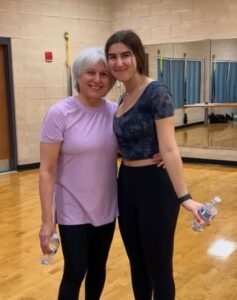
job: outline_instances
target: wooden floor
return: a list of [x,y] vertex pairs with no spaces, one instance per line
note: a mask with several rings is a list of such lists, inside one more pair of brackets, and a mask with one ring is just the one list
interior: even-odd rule
[[[177,292],[176,300],[237,300],[237,250],[233,251],[227,258],[212,255],[208,252],[214,243],[227,241],[236,245],[237,241],[237,169],[228,167],[192,164],[185,164],[185,175],[189,185],[190,191],[197,200],[204,201],[218,194],[223,201],[219,209],[219,214],[213,222],[213,224],[202,233],[193,232],[190,227],[191,215],[182,209],[179,217],[176,235],[174,262],[174,272]],[[37,170],[0,175],[0,296],[0,300],[56,300],[58,287],[62,272],[63,264],[61,250],[57,254],[53,266],[40,266],[39,261],[40,251],[38,239],[38,231],[40,223],[40,210],[39,206]],[[107,267],[107,280],[101,300],[128,300],[133,299],[131,288],[128,263],[117,228],[112,245]],[[228,250],[228,243],[220,246],[216,249],[220,251]],[[84,299],[82,290],[80,299]]]
[[229,149],[237,149],[237,121],[225,123],[216,123],[204,124],[187,127],[176,129],[176,135],[177,141],[179,146],[200,147],[212,148]]

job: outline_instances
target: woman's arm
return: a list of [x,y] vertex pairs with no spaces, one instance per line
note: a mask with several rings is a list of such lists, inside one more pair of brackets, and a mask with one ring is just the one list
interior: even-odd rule
[[[167,171],[172,183],[178,198],[188,194],[188,191],[184,176],[182,160],[179,151],[176,141],[174,126],[174,119],[175,118],[171,117],[156,120],[156,124],[157,136],[159,143],[159,149]],[[195,219],[200,220],[200,215],[199,217],[198,211],[202,205],[202,204],[195,201],[190,198],[182,203],[182,206],[193,213]]]
[[60,148],[61,144],[60,143],[52,144],[44,143],[40,143],[40,159],[39,182],[39,188],[41,207],[41,214],[42,222],[39,234],[40,240],[40,245],[43,253],[46,254],[49,250],[48,246],[49,240],[52,235],[55,231],[55,227],[53,207],[53,199],[54,183],[57,166]]

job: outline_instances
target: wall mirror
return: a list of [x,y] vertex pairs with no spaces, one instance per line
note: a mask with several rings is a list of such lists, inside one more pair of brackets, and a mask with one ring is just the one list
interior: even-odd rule
[[150,76],[163,81],[170,89],[173,95],[175,108],[176,137],[183,157],[198,159],[202,159],[224,161],[237,162],[237,50],[237,39],[228,39],[224,40],[205,40],[190,42],[173,43],[152,45],[146,45],[145,48],[148,58],[148,71]]

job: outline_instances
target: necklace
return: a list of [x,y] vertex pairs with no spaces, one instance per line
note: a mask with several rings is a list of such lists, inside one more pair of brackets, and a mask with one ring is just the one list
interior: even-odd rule
[[129,91],[126,91],[125,89],[124,95],[126,96],[130,96],[130,95],[138,93],[143,87],[143,85],[146,80],[146,78],[142,77],[139,81],[135,83],[135,85],[131,87]]

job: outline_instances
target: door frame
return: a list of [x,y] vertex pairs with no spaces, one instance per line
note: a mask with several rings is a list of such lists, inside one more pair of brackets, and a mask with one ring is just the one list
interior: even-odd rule
[[11,40],[10,38],[0,37],[0,45],[5,47],[4,48],[4,56],[6,69],[5,70],[6,74],[6,78],[7,100],[8,111],[9,123],[10,154],[9,167],[9,171],[16,170],[17,170],[17,152],[16,131],[15,111],[14,98],[13,76],[12,69],[12,57],[11,44]]

